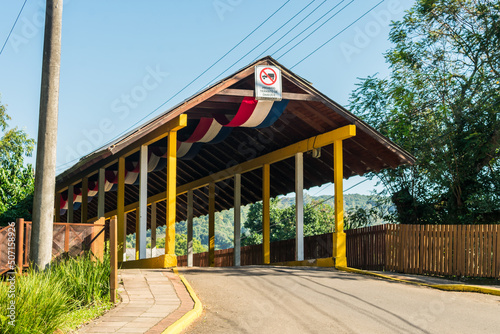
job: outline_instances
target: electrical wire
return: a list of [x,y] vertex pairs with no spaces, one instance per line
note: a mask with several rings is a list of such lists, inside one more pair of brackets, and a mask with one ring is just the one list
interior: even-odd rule
[[0,51],[0,55],[2,54],[7,43],[12,33],[24,8],[27,2],[27,0],[25,0],[18,14],[14,23],[11,28],[9,33],[3,45],[1,50]]
[[[132,125],[109,141],[110,143],[120,137],[132,129],[138,124],[153,114],[162,107],[169,102],[174,98],[181,93],[195,82],[223,59],[230,53],[240,45],[268,21],[276,14],[286,5],[292,0],[288,0],[275,11],[254,29],[239,42],[228,51],[200,74],[172,96],[152,111],[137,121]],[[79,160],[79,158],[77,158],[57,167],[56,170],[62,168],[62,166],[65,166]]]
[[159,109],[169,102],[178,95],[191,85],[212,68],[217,64],[237,47],[241,44],[257,30],[263,25],[277,13],[287,4],[292,0],[288,0],[267,18],[258,26],[238,43],[234,46],[215,62],[200,74],[172,96],[152,111],[142,118],[136,122],[134,124],[114,138],[113,140],[119,137],[127,132],[133,128],[138,124],[150,116]]
[[[249,51],[228,67],[208,83],[205,87],[209,86],[225,73],[228,71],[235,65],[248,55],[265,42],[273,36],[286,25],[301,13],[315,1],[313,0],[288,20],[265,39]],[[322,2],[326,2],[326,0]],[[318,7],[316,9],[320,7],[318,5]],[[259,58],[260,56],[256,57]]]
[[[277,58],[278,59],[282,58],[284,56],[294,49],[313,34],[324,25],[327,23],[341,12],[355,1],[351,0],[351,1],[330,17],[300,41]],[[342,2],[333,7],[332,10],[339,6]],[[308,28],[306,30],[310,28],[308,26]]]
[[299,33],[296,35],[286,43],[283,45],[277,50],[272,53],[275,54],[276,54],[305,32],[313,26],[330,13],[334,10],[346,0],[343,0],[334,6],[320,17],[314,21],[314,22],[309,25]]
[[255,58],[254,57],[254,61],[260,58],[265,54],[266,54],[271,47],[278,43],[291,32],[317,10],[325,3],[326,3],[327,0],[325,0],[321,3],[307,15],[294,26],[286,33],[276,41],[275,42],[274,44],[270,46],[262,52]]
[[291,67],[290,69],[292,69],[296,66],[301,63],[323,47],[334,39],[361,19],[381,4],[386,0],[382,0],[354,21],[343,29],[338,33],[325,42],[298,62]]

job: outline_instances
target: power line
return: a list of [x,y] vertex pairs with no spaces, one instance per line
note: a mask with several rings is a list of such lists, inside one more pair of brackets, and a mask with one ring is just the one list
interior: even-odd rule
[[2,54],[7,43],[11,35],[11,34],[15,27],[22,12],[24,8],[26,3],[27,3],[27,0],[25,0],[23,4],[11,29],[3,45],[1,50],[0,51],[0,55]]
[[[307,15],[294,26],[286,33],[275,42],[275,44],[279,42],[291,32],[306,19],[311,15],[324,4],[327,0],[325,0],[321,3]],[[267,51],[274,45],[271,45],[265,50],[257,56],[254,60],[254,61],[258,59],[263,55],[267,53]]]
[[273,53],[273,54],[277,54],[280,51],[297,38],[301,35],[327,15],[335,9],[346,0],[342,0],[337,4],[308,26],[295,36]]
[[178,95],[191,85],[212,68],[217,64],[231,52],[237,47],[241,44],[257,30],[276,14],[278,12],[288,3],[292,0],[288,0],[280,7],[251,32],[238,43],[228,51],[214,63],[205,70],[190,82],[172,96],[167,100],[160,105],[151,112],[136,122],[130,127],[115,137],[115,139],[126,133],[138,124],[151,115]]
[[291,67],[290,69],[292,69],[299,64],[316,52],[334,39],[361,19],[385,1],[386,0],[382,0],[354,21],[338,33],[321,45],[305,57]]
[[[209,86],[221,76],[248,55],[274,35],[286,25],[301,13],[315,1],[313,0],[288,20],[265,39],[249,51],[228,67],[213,79],[205,86]],[[257,58],[261,57],[259,55]],[[322,2],[324,3],[326,0]]]
[[[262,26],[292,0],[288,0],[260,24],[240,41],[222,56],[215,62],[200,74],[186,85],[167,100],[160,105],[152,111],[137,121],[131,126],[110,140],[110,142],[118,138],[129,131],[133,128],[138,124],[150,116],[190,86],[202,76],[217,64],[236,48],[240,45],[256,31]],[[60,168],[67,165],[79,160],[79,158],[76,158],[56,168],[60,169]]]
[[[301,44],[304,40],[308,38],[324,25],[336,16],[341,12],[347,7],[355,1],[353,0],[351,0],[348,4],[343,7],[315,29],[300,41],[297,43],[292,47],[285,52],[280,56],[279,55],[278,59],[283,57],[284,56],[296,47]],[[340,4],[339,2],[339,4],[332,8],[332,10],[339,6]],[[315,24],[317,22],[316,20]],[[307,30],[309,28],[308,26]]]
[[[370,179],[364,179],[356,184],[342,191],[345,192],[352,189],[357,186],[369,180]],[[314,204],[312,207],[313,208],[335,197],[335,195],[333,195],[325,199],[324,200]]]

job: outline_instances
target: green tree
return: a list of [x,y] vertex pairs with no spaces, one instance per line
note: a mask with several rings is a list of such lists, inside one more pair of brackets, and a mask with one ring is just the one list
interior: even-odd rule
[[17,128],[9,128],[8,122],[11,118],[7,115],[5,106],[0,103],[0,129],[1,133],[0,142],[0,225],[4,225],[18,218],[24,218],[31,221],[32,200],[32,196],[34,188],[34,175],[32,165],[24,165],[24,158],[31,155],[35,144],[34,140],[29,138],[24,131]]
[[[270,201],[270,242],[295,238],[296,231],[295,220],[295,205],[286,206],[282,206],[280,199],[275,198]],[[313,200],[304,206],[304,236],[308,236],[326,233],[334,231],[334,211],[331,206],[322,202]],[[250,206],[244,225],[247,231],[242,240],[242,246],[262,243],[262,202],[257,202]]]
[[371,77],[363,79],[351,97],[350,108],[378,130],[417,157],[417,164],[384,171],[378,175],[390,193],[397,210],[397,218],[402,223],[476,223],[500,221],[500,121],[499,112],[500,90],[500,1],[477,0],[471,1],[419,0],[407,13],[402,20],[393,24],[390,34],[390,40],[394,46],[385,55],[392,71],[386,79]]

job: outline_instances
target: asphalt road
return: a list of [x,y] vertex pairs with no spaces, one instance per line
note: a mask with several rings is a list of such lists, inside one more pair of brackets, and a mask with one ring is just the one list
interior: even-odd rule
[[406,284],[393,282],[361,275],[342,272],[331,269],[294,268],[284,267],[251,267],[236,268],[184,268],[179,270],[191,284],[204,306],[204,314],[187,329],[185,333],[337,333],[500,333],[500,297],[473,293],[448,292]]

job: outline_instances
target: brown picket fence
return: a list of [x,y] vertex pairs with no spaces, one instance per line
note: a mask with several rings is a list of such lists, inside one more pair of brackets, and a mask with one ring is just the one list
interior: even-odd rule
[[[500,225],[408,225],[386,224],[346,231],[347,241],[346,249],[348,266],[355,268],[371,270],[382,270],[415,274],[422,274],[446,276],[458,276],[500,278]],[[332,256],[332,237],[331,233],[314,236],[304,238],[305,259],[324,258]],[[294,260],[295,246],[295,241],[291,239],[271,243],[271,263],[290,261]],[[262,245],[254,245],[241,247],[241,265],[255,265],[262,264]],[[215,250],[215,266],[233,266],[233,249]],[[208,252],[194,254],[193,266],[208,266]],[[178,266],[187,266],[187,256],[178,256]]]
[[450,276],[484,277],[495,278],[500,278],[500,230],[499,225],[388,225],[386,249],[386,270],[408,273]]

